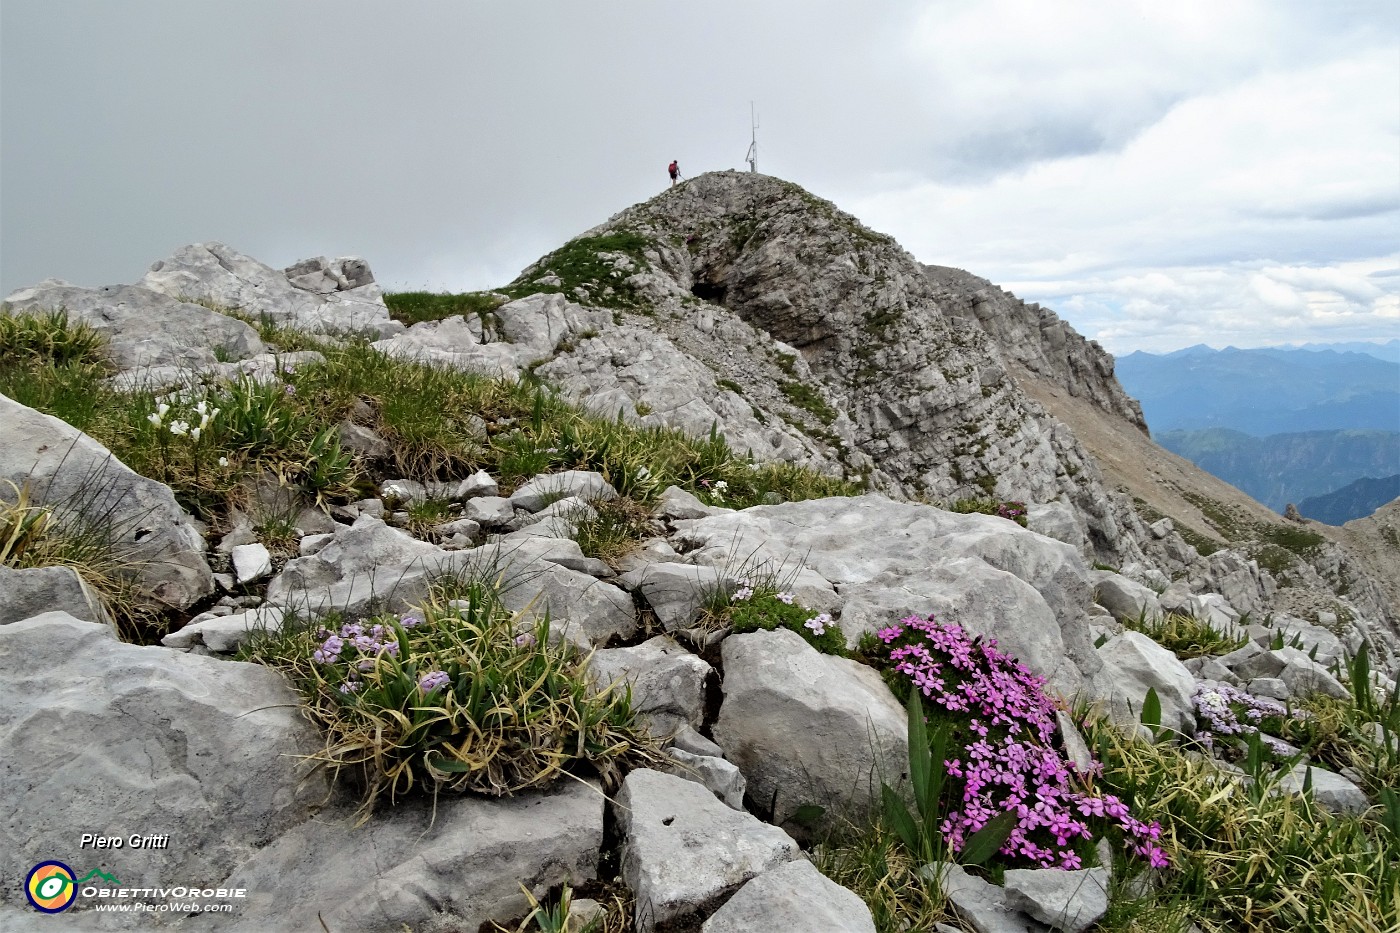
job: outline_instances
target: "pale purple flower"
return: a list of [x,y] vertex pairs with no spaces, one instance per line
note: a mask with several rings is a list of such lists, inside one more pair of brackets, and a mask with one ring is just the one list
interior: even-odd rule
[[812,631],[815,635],[819,636],[825,634],[827,627],[832,624],[832,618],[830,614],[826,613],[821,613],[803,623],[805,627]]
[[419,682],[419,688],[425,695],[449,683],[451,678],[446,672],[438,670],[430,672],[422,677]]
[[538,642],[534,634],[529,632],[525,632],[516,636],[514,641],[516,646],[523,647],[532,647]]
[[784,604],[792,605],[795,599],[795,594],[784,592],[776,593],[774,597]]

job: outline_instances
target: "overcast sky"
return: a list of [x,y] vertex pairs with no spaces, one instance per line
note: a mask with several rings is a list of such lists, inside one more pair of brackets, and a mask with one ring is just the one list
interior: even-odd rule
[[923,262],[959,266],[1050,307],[1114,352],[1400,337],[1400,3],[1335,0],[930,0],[926,2],[588,2],[355,2],[351,0],[0,0],[0,294],[53,275],[88,286],[133,281],[183,243],[217,239],[277,267],[314,255],[364,255],[386,289],[474,290],[502,285],[538,256],[663,187],[672,157],[687,175],[741,166],[750,135],[750,99],[759,110],[759,170],[797,182],[899,241]]

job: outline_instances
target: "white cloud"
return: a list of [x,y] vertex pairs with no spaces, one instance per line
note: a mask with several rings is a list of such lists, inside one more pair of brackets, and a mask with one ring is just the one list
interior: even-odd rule
[[1400,234],[1400,62],[1392,50],[1376,49],[1294,70],[1260,73],[1177,102],[1121,148],[1046,160],[977,184],[931,181],[859,200],[853,211],[873,226],[891,233],[925,262],[960,266],[1057,309],[1078,328],[1119,353],[1148,345],[1167,350],[1197,341],[1251,345],[1297,338],[1385,337],[1400,280],[1372,274],[1395,266]]

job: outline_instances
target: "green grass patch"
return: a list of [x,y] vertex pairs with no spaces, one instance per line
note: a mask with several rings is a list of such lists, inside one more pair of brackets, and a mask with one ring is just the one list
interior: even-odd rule
[[829,425],[837,418],[837,413],[814,388],[807,383],[795,380],[782,380],[779,384],[779,389],[789,402],[813,415],[824,425]]
[[422,291],[385,293],[384,300],[390,311],[390,317],[408,325],[429,321],[436,321],[456,316],[486,318],[507,300],[504,296],[493,292],[437,293]]

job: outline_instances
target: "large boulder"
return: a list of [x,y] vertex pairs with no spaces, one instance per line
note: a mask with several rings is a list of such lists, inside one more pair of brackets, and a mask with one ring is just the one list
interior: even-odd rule
[[1130,728],[1138,724],[1148,689],[1155,690],[1161,709],[1161,726],[1187,734],[1194,734],[1194,710],[1192,696],[1196,682],[1192,674],[1174,654],[1144,634],[1129,630],[1113,637],[1098,649],[1104,664],[1092,683],[1092,694],[1106,704],[1108,713],[1115,722]]
[[907,715],[876,671],[854,661],[820,653],[790,630],[733,635],[723,641],[724,699],[713,732],[714,739],[747,778],[749,798],[765,810],[772,808],[775,823],[784,821],[805,805],[825,807],[828,820],[866,815],[878,802],[881,781],[896,785],[908,769]]
[[349,812],[339,811],[299,825],[239,866],[221,885],[248,891],[248,901],[237,913],[207,915],[209,929],[234,931],[251,930],[292,933],[325,928],[341,933],[366,933],[406,929],[478,930],[493,921],[504,923],[529,912],[522,885],[539,899],[561,884],[578,886],[596,878],[603,838],[604,794],[592,784],[562,779],[551,789],[498,800],[456,795],[406,801],[382,810],[360,827]]
[[[1076,693],[1101,664],[1093,649],[1085,616],[1090,596],[1088,569],[1074,547],[1030,532],[1007,520],[985,515],[952,513],[930,506],[894,501],[878,494],[794,502],[679,522],[673,542],[697,564],[728,568],[739,566],[766,568],[781,577],[786,569],[802,565],[833,585],[841,597],[840,622],[849,641],[908,613],[940,612],[978,634],[991,637],[1066,695]],[[994,608],[984,594],[994,594]]]
[[190,244],[177,250],[171,257],[155,262],[139,284],[145,288],[187,301],[200,301],[309,331],[327,333],[369,332],[386,338],[403,330],[403,325],[390,319],[380,288],[374,283],[367,266],[356,272],[356,279],[364,284],[327,292],[307,287],[300,266],[292,267],[301,281],[294,285],[285,272],[276,270],[223,244],[214,242]]
[[206,367],[216,362],[216,353],[226,359],[243,359],[262,352],[264,347],[256,331],[246,323],[187,300],[190,296],[174,296],[138,286],[116,285],[90,289],[51,279],[10,294],[0,306],[0,313],[38,312],[65,309],[71,322],[87,324],[108,339],[107,354],[116,366],[123,370],[155,366],[179,367],[187,370]]
[[622,875],[636,898],[635,929],[641,933],[672,928],[708,910],[753,877],[799,856],[799,846],[787,833],[744,812],[729,808],[700,784],[652,770],[639,769],[629,773],[615,802],[615,812],[624,840]]
[[[0,877],[19,880],[38,862],[57,858],[81,873],[100,868],[128,887],[216,886],[234,867],[286,830],[308,818],[327,793],[324,781],[307,769],[323,742],[300,712],[298,699],[279,674],[259,665],[225,661],[116,641],[107,627],[53,612],[0,628],[0,747]],[[99,847],[84,835],[122,839],[122,847]],[[82,898],[72,912],[100,921]],[[157,847],[144,847],[130,839],[158,835]]]
[[28,486],[35,503],[53,507],[61,528],[64,523],[108,536],[116,556],[127,563],[144,594],[181,610],[213,592],[213,576],[204,556],[206,543],[166,485],[139,475],[117,460],[106,447],[59,419],[33,410],[0,394],[0,480]]

